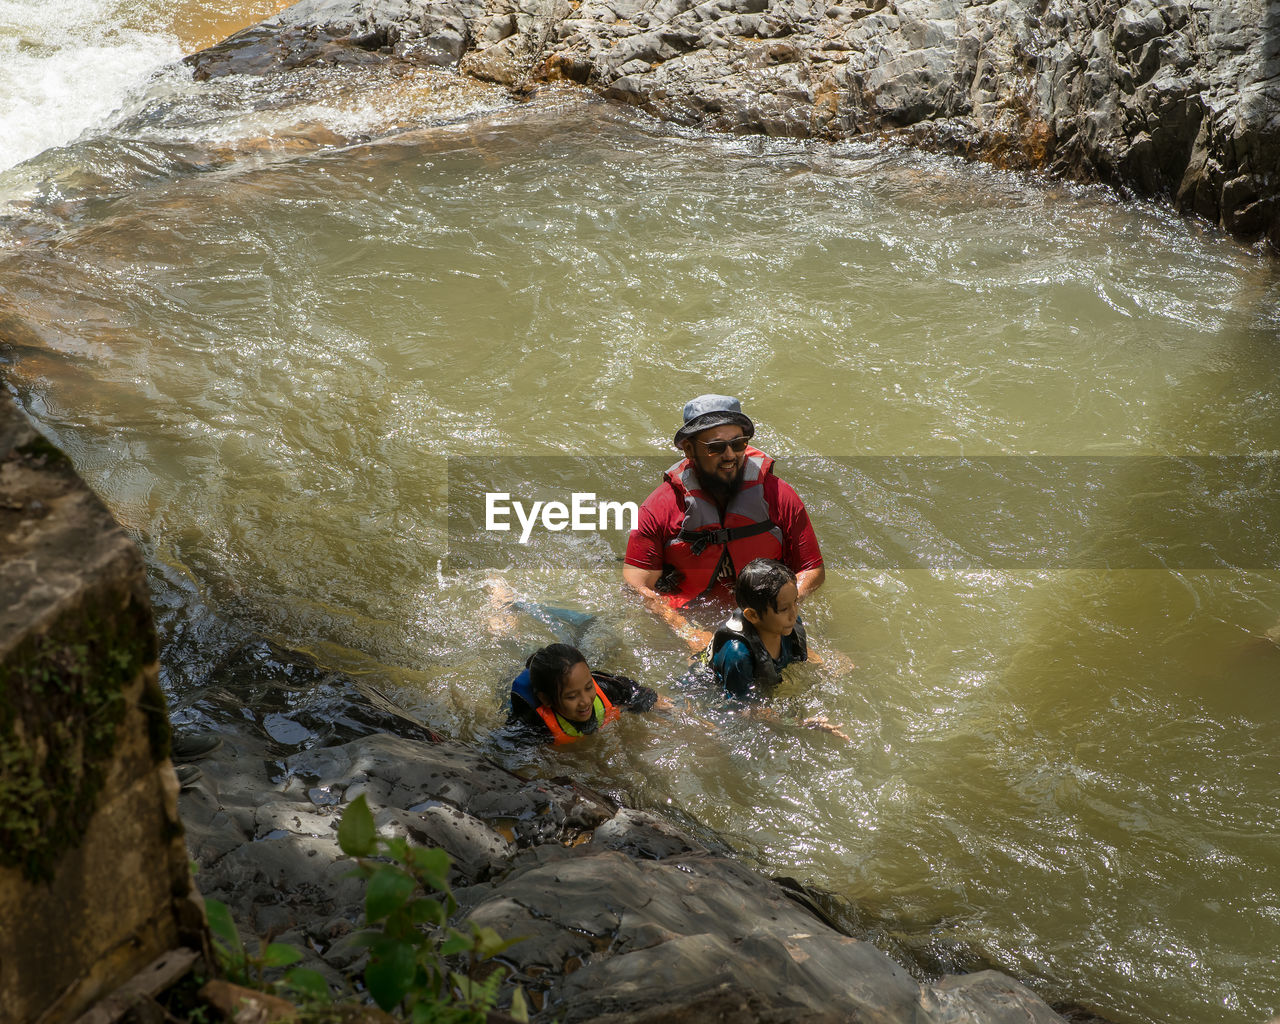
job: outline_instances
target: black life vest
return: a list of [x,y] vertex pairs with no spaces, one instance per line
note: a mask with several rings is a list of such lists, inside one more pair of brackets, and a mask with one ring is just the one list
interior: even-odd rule
[[[781,680],[781,675],[772,657],[765,648],[757,631],[742,615],[741,610],[735,610],[726,622],[715,631],[710,653],[713,658],[729,639],[737,638],[746,644],[753,658],[755,683],[759,686],[775,687]],[[797,618],[793,632],[780,638],[784,647],[790,646],[792,662],[807,660],[807,634],[801,621]]]

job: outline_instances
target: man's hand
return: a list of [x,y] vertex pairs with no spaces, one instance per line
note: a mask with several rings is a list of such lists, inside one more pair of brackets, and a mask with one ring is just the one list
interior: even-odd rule
[[709,631],[689,627],[681,634],[688,644],[693,654],[697,654],[710,646],[714,638],[714,634]]
[[623,563],[623,581],[640,595],[646,608],[663,621],[682,639],[687,643],[695,655],[711,643],[712,633],[695,628],[688,620],[672,607],[663,596],[653,589],[661,575],[660,570],[648,570]]

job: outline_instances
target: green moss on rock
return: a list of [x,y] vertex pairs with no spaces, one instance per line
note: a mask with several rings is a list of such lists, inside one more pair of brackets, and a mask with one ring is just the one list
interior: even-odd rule
[[[154,636],[147,607],[135,598],[120,607],[118,594],[109,599],[99,598],[78,616],[66,616],[48,634],[27,636],[0,668],[0,865],[21,868],[28,879],[50,879],[63,851],[78,844],[93,813],[117,743],[118,729],[128,709],[124,690],[154,656]],[[144,700],[153,751],[168,749],[168,728],[159,688],[151,685]]]

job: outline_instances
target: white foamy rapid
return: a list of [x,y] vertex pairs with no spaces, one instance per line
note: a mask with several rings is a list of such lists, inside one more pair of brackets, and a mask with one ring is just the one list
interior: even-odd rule
[[0,170],[11,167],[53,146],[62,145],[109,118],[132,89],[147,81],[157,68],[182,56],[177,38],[147,23],[157,20],[149,5],[117,0],[0,0]]

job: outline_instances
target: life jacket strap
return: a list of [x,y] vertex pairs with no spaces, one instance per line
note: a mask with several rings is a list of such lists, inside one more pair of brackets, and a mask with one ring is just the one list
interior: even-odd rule
[[776,529],[777,525],[770,518],[763,521],[736,527],[722,527],[715,530],[690,532],[682,529],[676,539],[691,545],[690,550],[694,557],[700,556],[707,547],[713,545],[722,546],[734,541],[751,537]]

